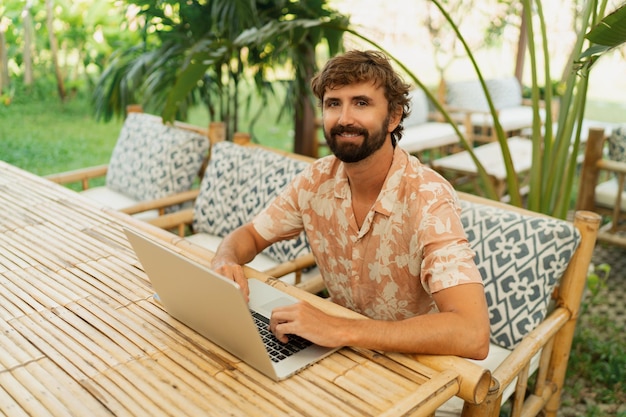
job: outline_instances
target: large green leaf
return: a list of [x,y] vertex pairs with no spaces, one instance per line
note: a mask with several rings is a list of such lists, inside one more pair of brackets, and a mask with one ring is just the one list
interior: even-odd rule
[[[177,111],[180,104],[193,90],[206,72],[208,68],[213,66],[219,62],[223,62],[225,55],[229,52],[225,46],[218,47],[213,43],[209,41],[203,41],[195,45],[188,60],[177,76],[175,83],[168,95],[166,104],[161,115],[164,121],[173,121],[176,117]],[[216,48],[211,50],[212,46]]]
[[626,2],[614,12],[608,15],[603,19],[585,36],[587,39],[595,44],[610,47],[616,47],[626,42]]

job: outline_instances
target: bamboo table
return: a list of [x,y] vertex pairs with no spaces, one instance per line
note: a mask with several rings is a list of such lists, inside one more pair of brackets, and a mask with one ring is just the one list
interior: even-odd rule
[[[153,290],[125,237],[122,227],[138,228],[170,241],[169,245],[193,258],[203,254],[186,251],[181,239],[130,217],[93,204],[76,193],[0,161],[0,412],[12,416],[102,416],[301,415],[313,416],[428,415],[460,390],[457,371],[448,370],[436,371],[408,356],[345,348],[285,381],[274,382],[172,318],[152,299]],[[270,283],[283,286],[296,295],[314,297],[271,278],[263,277]],[[251,275],[261,276],[259,272],[249,271]],[[343,310],[327,303],[335,311]]]

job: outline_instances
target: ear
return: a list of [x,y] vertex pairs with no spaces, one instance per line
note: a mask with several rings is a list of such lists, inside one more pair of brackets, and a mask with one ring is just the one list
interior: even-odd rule
[[400,123],[402,118],[403,111],[402,106],[397,106],[395,110],[390,118],[389,122],[388,131],[389,133],[394,131]]

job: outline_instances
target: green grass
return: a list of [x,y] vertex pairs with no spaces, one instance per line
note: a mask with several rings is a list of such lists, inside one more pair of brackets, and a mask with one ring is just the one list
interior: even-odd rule
[[47,102],[14,103],[8,106],[0,105],[0,159],[39,175],[44,175],[74,169],[107,163],[118,136],[122,123],[119,119],[108,123],[97,122],[93,119],[87,100],[76,99],[65,104],[51,100]]
[[[102,164],[108,163],[109,159],[123,123],[122,119],[114,119],[109,122],[99,122],[94,119],[88,99],[78,97],[64,104],[56,100],[39,101],[22,99],[9,105],[0,104],[0,159],[39,175],[43,175]],[[293,150],[294,135],[290,116],[284,116],[279,120],[278,116],[282,104],[278,98],[270,98],[266,105],[252,103],[251,111],[242,113],[240,131],[252,132],[254,141],[264,145],[289,151]],[[209,116],[205,108],[199,106],[190,111],[188,122],[201,126],[208,126]],[[250,121],[255,113],[261,110],[265,113],[251,128]]]

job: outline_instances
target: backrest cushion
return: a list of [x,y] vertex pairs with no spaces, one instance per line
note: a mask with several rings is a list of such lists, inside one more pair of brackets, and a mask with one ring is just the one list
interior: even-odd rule
[[506,77],[504,78],[499,78],[486,80],[486,84],[495,108],[500,109],[515,107],[522,105],[522,92],[521,85],[516,77]]
[[489,109],[487,101],[484,92],[480,83],[478,80],[473,80],[469,81],[465,81],[451,82],[446,85],[446,104],[452,107],[461,109],[479,111],[488,111]]
[[[478,80],[467,81],[451,82],[446,87],[446,99],[449,106],[468,110],[481,111],[490,111],[483,88]],[[490,94],[494,106],[497,110],[507,108],[519,106],[522,104],[522,95],[521,86],[518,80],[514,77],[487,79],[485,83]]]
[[622,162],[626,162],[626,123],[615,127],[612,131],[608,138],[608,143],[609,159]]
[[[223,237],[238,227],[248,222],[275,198],[291,181],[295,176],[309,165],[308,163],[258,147],[237,145],[231,142],[220,142],[213,145],[211,152],[211,158],[200,187],[200,192],[195,204],[193,226],[195,231]],[[304,232],[297,237],[286,241],[277,242],[266,249],[264,253],[279,263],[294,259],[298,256],[311,253]]]
[[209,143],[208,138],[197,133],[162,124],[159,118],[146,113],[130,113],[124,123],[110,160],[106,180],[107,187],[140,201],[150,200],[189,190],[198,174],[204,159],[208,155]]
[[410,107],[411,111],[409,116],[403,121],[403,125],[405,128],[409,127],[423,124],[427,122],[428,118],[428,103],[427,98],[425,94],[421,89],[418,88],[413,90],[409,93],[410,103]]
[[476,253],[475,259],[484,281],[491,326],[491,342],[511,350],[532,330],[543,321],[547,313],[552,294],[580,242],[580,234],[572,223],[554,218],[524,215],[510,210],[462,201],[462,222],[472,248]]

